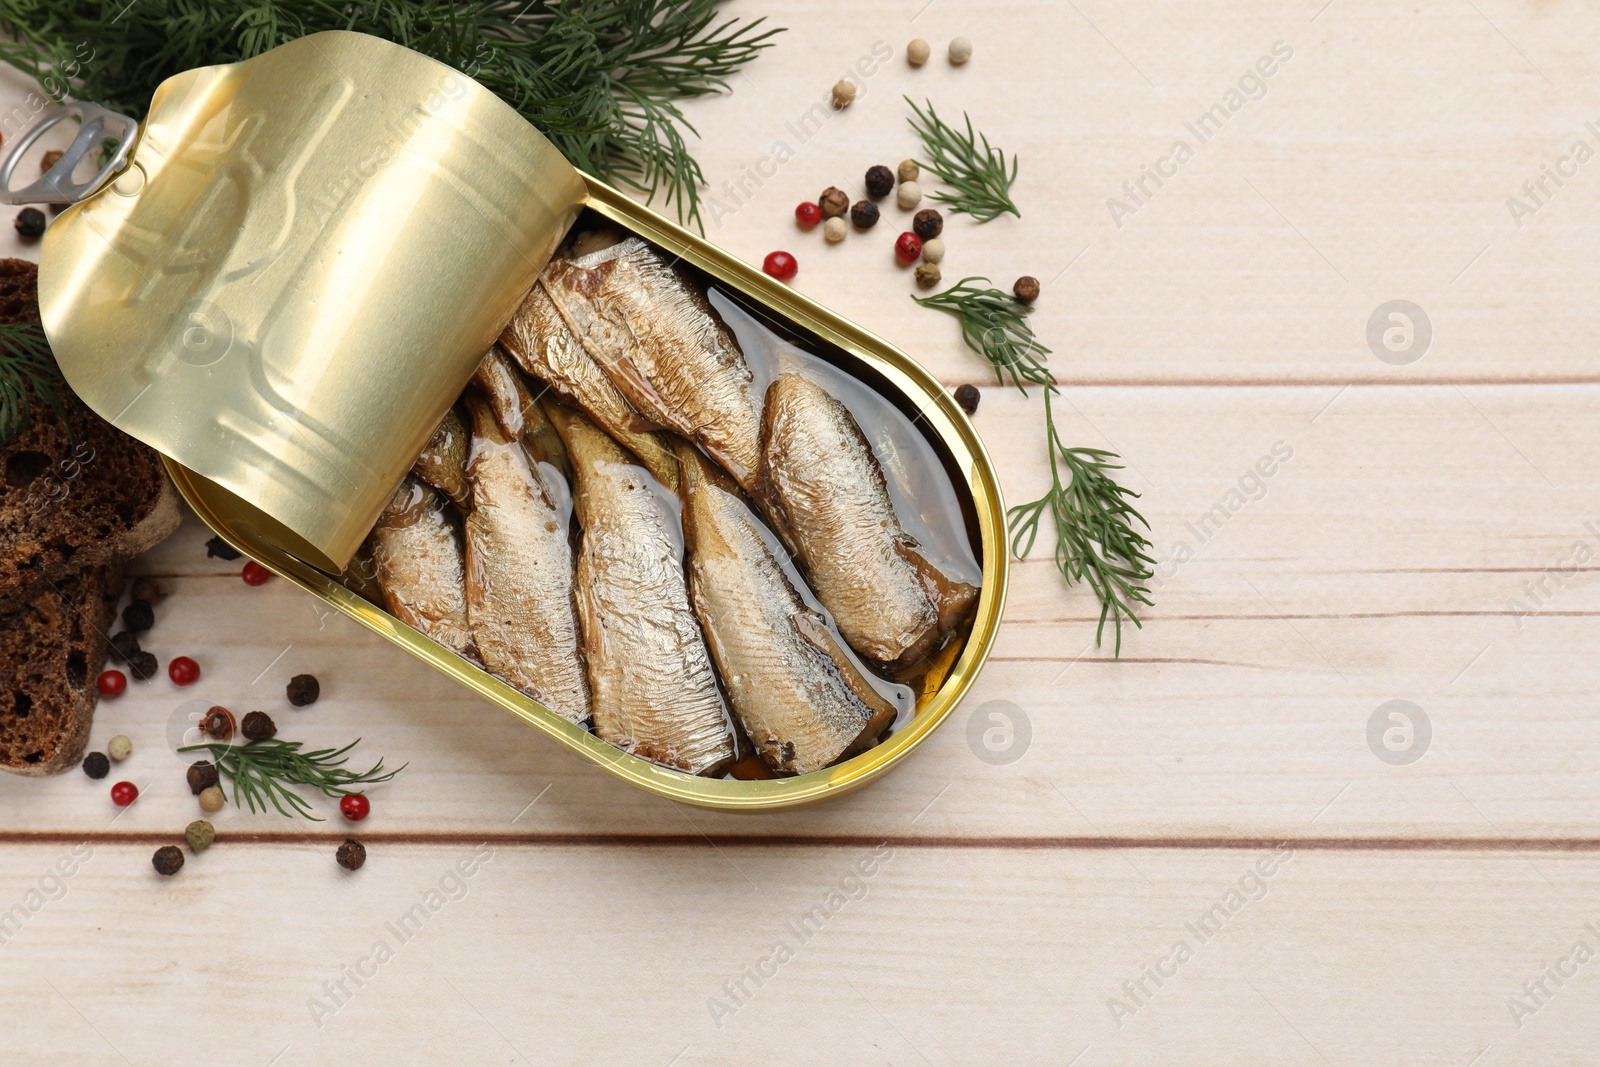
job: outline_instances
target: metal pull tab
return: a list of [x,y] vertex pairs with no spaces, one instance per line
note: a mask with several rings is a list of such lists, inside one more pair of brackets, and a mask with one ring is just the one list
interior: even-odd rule
[[[90,103],[70,103],[47,113],[5,147],[0,157],[0,203],[12,205],[45,203],[70,204],[87,199],[128,166],[140,125],[131,118]],[[80,117],[82,125],[78,135],[59,160],[36,182],[20,189],[11,188],[14,170],[28,150],[40,136],[62,120],[74,116]],[[80,162],[92,152],[98,152],[105,141],[116,141],[117,145],[106,164],[88,181],[73,181],[72,176]]]

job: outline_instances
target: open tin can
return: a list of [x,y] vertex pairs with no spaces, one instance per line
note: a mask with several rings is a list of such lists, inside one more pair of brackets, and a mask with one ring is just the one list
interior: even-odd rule
[[[995,472],[975,431],[939,383],[908,356],[570,165],[536,129],[470,77],[407,49],[360,33],[328,32],[299,39],[246,62],[187,71],[162,83],[142,126],[89,105],[76,105],[82,131],[61,162],[30,189],[11,191],[10,175],[33,130],[0,162],[0,196],[19,202],[75,201],[46,231],[40,259],[40,300],[46,333],[69,384],[98,414],[163,454],[180,493],[211,528],[250,557],[621,779],[673,800],[727,810],[769,809],[811,802],[861,786],[904,758],[944,720],[970,687],[994,641],[1007,583],[1004,512]],[[878,745],[821,771],[759,780],[696,777],[623,752],[358,595],[346,570],[393,492],[578,218],[607,220],[675,260],[749,315],[867,387],[921,435],[950,482],[981,589],[963,637],[915,691],[915,711]],[[93,179],[73,185],[71,177],[94,149],[109,160]]]

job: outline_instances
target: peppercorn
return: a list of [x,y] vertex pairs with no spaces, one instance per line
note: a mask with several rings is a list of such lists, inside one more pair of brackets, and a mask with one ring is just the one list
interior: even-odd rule
[[186,779],[193,795],[198,795],[204,790],[218,784],[218,772],[216,766],[208,760],[198,760],[189,767],[186,773]]
[[126,690],[127,678],[123,672],[113,669],[109,669],[102,672],[97,679],[97,689],[102,696],[109,697],[115,697],[120,695]]
[[804,230],[811,230],[821,222],[821,213],[820,208],[817,204],[810,202],[803,202],[795,208],[796,224]]
[[920,67],[929,59],[931,52],[931,47],[926,40],[918,38],[909,42],[906,49],[907,62],[913,67]]
[[225,798],[222,790],[216,786],[211,786],[201,791],[198,795],[198,803],[203,812],[214,813],[218,811],[224,806]]
[[148,577],[139,577],[132,585],[132,596],[134,600],[142,601],[152,606],[159,603],[165,599],[167,595],[166,591],[156,579]]
[[52,150],[46,152],[41,159],[41,173],[47,172],[63,157],[64,153],[62,150]]
[[154,868],[158,874],[165,876],[171,876],[177,873],[184,865],[184,857],[182,851],[174,846],[162,846],[155,851],[152,861]]
[[942,278],[941,270],[937,264],[925,262],[915,268],[914,277],[919,287],[925,289],[933,288],[939,284]]
[[959,66],[967,62],[971,57],[973,49],[971,41],[963,36],[958,36],[951,41],[948,50],[948,57],[951,64]]
[[786,282],[792,280],[798,272],[798,263],[794,256],[786,251],[779,250],[770,253],[764,258],[763,271],[778,280]]
[[1040,285],[1037,279],[1031,276],[1022,276],[1015,282],[1013,290],[1016,299],[1025,304],[1032,304],[1038,298],[1040,291]]
[[898,180],[902,182],[919,180],[920,174],[920,166],[914,159],[908,158],[900,162],[897,169]]
[[215,838],[215,829],[209,821],[202,819],[197,819],[188,824],[185,830],[185,836],[191,850],[196,853],[203,851],[213,843]]
[[851,209],[851,220],[855,227],[862,230],[870,229],[878,222],[880,215],[878,207],[869,200],[858,201]]
[[914,233],[908,231],[901,234],[897,239],[894,246],[894,253],[898,261],[903,265],[910,265],[921,255],[921,243]]
[[135,634],[124,631],[116,634],[110,638],[108,651],[115,662],[130,662],[132,657],[140,651],[140,644]]
[[366,860],[366,849],[359,841],[353,838],[347,838],[344,843],[339,846],[336,852],[336,860],[340,867],[352,871],[362,868]]
[[126,807],[134,803],[139,794],[138,788],[131,782],[123,781],[114,784],[111,788],[110,796],[114,804],[120,807]]
[[227,708],[220,706],[212,706],[200,720],[199,728],[202,733],[217,741],[225,742],[231,740],[236,728],[236,719]]
[[32,239],[40,237],[46,228],[46,217],[42,211],[32,207],[27,207],[18,213],[14,221],[14,226],[19,237],[26,239]]
[[875,165],[868,169],[865,175],[865,186],[869,196],[874,199],[878,199],[888,195],[895,185],[895,175],[884,165]]
[[103,752],[89,752],[82,762],[82,769],[89,778],[96,780],[103,779],[109,773],[110,763],[108,758]]
[[243,555],[220,537],[213,537],[206,542],[207,558],[218,558],[228,561],[238,560]]
[[971,384],[961,384],[955,391],[954,397],[958,404],[967,415],[973,415],[977,410],[981,396],[979,389]]
[[159,669],[158,659],[151,653],[143,651],[137,651],[127,659],[130,671],[136,679],[141,681],[148,680],[156,675]]
[[922,254],[925,261],[929,263],[940,263],[944,257],[945,247],[941,239],[936,238],[931,240],[924,242]]
[[272,572],[265,567],[252,560],[245,563],[241,571],[241,577],[245,584],[255,587],[263,585],[272,578]]
[[828,219],[824,224],[824,237],[830,243],[838,243],[843,241],[847,234],[847,225],[842,217],[834,217]]
[[832,102],[834,107],[839,110],[847,109],[853,102],[857,93],[857,89],[854,83],[847,78],[839,80],[832,88]]
[[177,656],[170,661],[168,669],[169,678],[175,685],[182,686],[190,685],[199,679],[201,672],[198,662],[187,656]]
[[819,197],[818,203],[824,218],[843,216],[849,209],[850,203],[848,195],[841,189],[829,186]]
[[124,608],[121,616],[124,626],[131,632],[141,632],[149,630],[154,624],[154,613],[150,604],[142,600],[136,599]]
[[912,229],[924,242],[939,236],[942,231],[942,216],[938,210],[931,208],[919,210],[914,217]]
[[269,715],[261,711],[252,711],[245,715],[240,725],[240,731],[247,740],[252,741],[269,739],[276,735],[276,727]]
[[107,753],[112,760],[120,762],[131,756],[133,749],[131,740],[125,735],[118,734],[111,738],[107,744]]
[[916,207],[922,198],[922,194],[919,183],[915,181],[901,182],[896,191],[896,200],[899,207],[906,210]]
[[287,685],[287,698],[294,707],[303,707],[315,703],[320,697],[320,686],[317,678],[309,674],[300,674],[293,677]]
[[342,815],[351,821],[361,821],[368,817],[370,810],[370,801],[364,794],[352,793],[342,797],[339,804]]

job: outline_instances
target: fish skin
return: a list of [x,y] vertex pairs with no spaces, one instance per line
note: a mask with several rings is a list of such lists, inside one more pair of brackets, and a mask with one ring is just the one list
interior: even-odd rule
[[870,745],[895,718],[895,707],[875,691],[834,640],[822,617],[804,603],[759,530],[758,521],[729,482],[687,445],[678,446],[684,481],[684,530],[688,549],[691,600],[739,721],[767,766],[781,773],[802,773],[822,769]]
[[674,430],[697,443],[747,491],[756,492],[759,461],[759,416],[751,394],[752,375],[735,338],[700,291],[640,239],[631,238],[576,259],[553,259],[540,280],[573,335],[637,411],[661,427]]
[[475,504],[465,523],[467,620],[482,662],[489,671],[575,724],[584,722],[590,715],[589,685],[579,648],[580,637],[573,595],[573,568],[566,516],[556,507],[523,443],[507,440],[486,401],[470,391],[466,397],[474,435],[467,468]]
[[500,337],[500,345],[528,375],[547,384],[553,392],[582,411],[610,435],[634,452],[656,479],[675,491],[677,482],[677,463],[669,445],[653,423],[641,416],[569,330],[543,283],[537,281]]
[[576,474],[574,501],[583,531],[574,580],[591,690],[594,728],[599,737],[634,755],[697,775],[719,775],[734,761],[732,726],[698,622],[689,604],[683,565],[681,522],[676,505],[653,485],[644,467],[590,420],[567,409],[554,409],[551,415],[567,446]]
[[425,482],[442,491],[464,512],[470,507],[470,491],[465,472],[470,436],[465,424],[456,408],[453,404],[445,413],[431,438],[413,465],[412,473]]
[[467,658],[476,658],[468,622],[462,532],[453,516],[447,514],[444,497],[428,483],[409,475],[395,492],[374,527],[368,542],[377,584],[390,615]]
[[779,376],[768,389],[762,424],[762,480],[769,499],[790,530],[799,566],[840,632],[858,654],[896,674],[911,669],[937,648],[968,612],[979,589],[944,576],[900,525],[873,450],[848,409],[813,380],[793,372]]
[[528,429],[528,412],[535,407],[535,401],[520,377],[507,360],[497,349],[491,348],[485,355],[476,369],[471,380],[487,400],[502,433],[510,440],[520,440]]

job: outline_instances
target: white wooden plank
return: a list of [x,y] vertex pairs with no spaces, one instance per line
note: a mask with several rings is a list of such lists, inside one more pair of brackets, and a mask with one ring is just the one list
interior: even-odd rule
[[[1595,950],[1597,863],[1593,854],[1280,851],[1274,851],[1048,850],[836,849],[497,849],[483,862],[469,841],[450,848],[374,847],[366,868],[352,877],[334,867],[325,843],[301,848],[216,845],[167,882],[150,871],[148,847],[103,845],[3,946],[11,980],[0,984],[0,1004],[8,1020],[8,1064],[332,1063],[953,1064],[978,1063],[1118,1065],[1188,1062],[1288,1065],[1416,1063],[1499,1065],[1586,1062],[1598,1000],[1590,962],[1538,1004],[1523,989],[1580,942]],[[15,848],[0,881],[0,902],[23,900],[68,846]],[[795,927],[833,892],[832,911],[802,939]],[[399,918],[421,903],[425,916],[397,935]],[[1159,987],[1142,975],[1159,962],[1168,975]],[[1536,1009],[1512,1020],[1511,997]],[[323,986],[343,980],[349,996]]]

